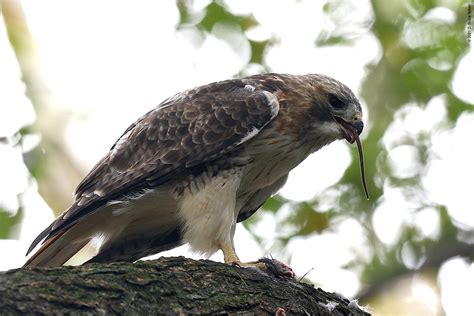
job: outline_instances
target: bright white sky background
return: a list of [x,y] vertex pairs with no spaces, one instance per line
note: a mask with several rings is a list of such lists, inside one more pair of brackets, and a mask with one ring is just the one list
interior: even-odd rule
[[[232,77],[246,64],[250,56],[250,45],[238,32],[227,26],[217,25],[210,36],[204,38],[190,31],[176,31],[179,14],[173,1],[100,1],[24,0],[23,4],[29,26],[39,51],[41,70],[47,85],[59,106],[69,108],[74,114],[66,134],[68,148],[86,169],[91,168],[130,123],[170,95],[194,86]],[[247,33],[250,38],[263,40],[275,35],[281,40],[268,51],[266,61],[273,71],[299,74],[316,72],[332,76],[344,82],[358,95],[366,66],[381,59],[381,49],[376,37],[367,30],[365,22],[372,20],[372,10],[367,1],[346,1],[339,14],[349,17],[346,24],[354,38],[354,45],[318,48],[314,47],[315,30],[334,28],[322,11],[323,1],[247,1],[225,1],[234,13],[252,13],[261,25]],[[474,227],[474,211],[465,207],[471,205],[474,154],[473,150],[474,114],[464,114],[453,129],[447,128],[445,97],[434,96],[425,111],[409,103],[402,109],[383,139],[396,174],[401,178],[413,175],[420,162],[412,146],[396,146],[395,141],[404,135],[437,129],[432,145],[436,155],[430,162],[423,183],[431,200],[446,205],[454,218],[468,227]],[[360,285],[356,274],[342,267],[363,244],[362,229],[355,220],[347,220],[336,227],[336,232],[307,238],[296,238],[287,246],[292,255],[290,264],[299,276],[314,268],[308,277],[328,289],[351,295],[355,294]],[[297,200],[309,199],[339,180],[351,159],[346,142],[336,142],[309,158],[291,173],[288,183],[280,193],[287,198]],[[0,136],[9,136],[21,126],[33,122],[35,115],[30,102],[24,95],[19,69],[7,40],[4,25],[0,22]],[[408,221],[417,223],[426,235],[436,236],[439,219],[436,211],[427,209],[413,215],[402,194],[397,189],[385,188],[385,194],[373,218],[377,234],[387,245],[397,240],[401,224]],[[52,213],[38,194],[34,183],[27,191],[25,217],[21,227],[19,240],[0,241],[0,270],[17,267],[24,262],[24,254],[30,242],[53,218]],[[453,315],[471,301],[460,293],[474,293],[474,267],[459,259],[452,259],[443,265],[439,278],[445,311]],[[14,209],[17,202],[12,193],[23,191],[28,185],[27,172],[17,151],[0,144],[0,203]],[[470,103],[474,103],[473,75],[474,55],[472,51],[458,63],[452,90],[458,97]],[[254,260],[272,250],[259,247],[241,226],[236,235],[237,251],[243,260]],[[426,303],[436,305],[437,295],[428,285],[418,281],[411,294]],[[274,219],[269,216],[255,231],[267,241],[279,233]],[[447,5],[433,10],[425,17],[453,21],[454,14]],[[196,10],[207,5],[208,1],[195,1]],[[406,36],[407,45],[416,45],[416,39]],[[231,37],[230,43],[219,38],[219,33]],[[169,254],[189,254],[182,248]],[[319,252],[326,252],[324,257],[315,256]],[[252,72],[260,72],[260,68],[255,66]],[[311,175],[318,174],[317,182]],[[220,254],[213,259],[221,260]],[[301,32],[302,28],[312,32]]]

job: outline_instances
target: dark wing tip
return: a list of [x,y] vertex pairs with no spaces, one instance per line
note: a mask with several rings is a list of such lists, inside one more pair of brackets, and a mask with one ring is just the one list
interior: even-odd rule
[[44,239],[49,235],[53,226],[55,222],[53,222],[44,230],[37,236],[28,249],[26,255],[24,256],[28,256],[35,247]]

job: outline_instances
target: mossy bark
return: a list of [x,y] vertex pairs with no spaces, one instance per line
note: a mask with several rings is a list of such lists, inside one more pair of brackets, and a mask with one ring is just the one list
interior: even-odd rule
[[180,257],[130,263],[93,264],[52,268],[27,268],[11,270],[0,274],[0,315],[35,314],[124,314],[128,315],[163,314],[269,314],[288,315],[292,314],[321,315],[369,315],[339,295],[325,292],[308,284],[271,277],[257,270],[235,267],[207,260],[197,261]]

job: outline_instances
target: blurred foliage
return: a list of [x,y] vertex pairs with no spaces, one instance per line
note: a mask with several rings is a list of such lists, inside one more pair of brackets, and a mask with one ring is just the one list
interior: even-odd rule
[[[177,4],[180,14],[180,22],[177,28],[179,29],[192,28],[205,33],[211,33],[216,24],[238,25],[243,33],[253,27],[257,26],[258,24],[254,17],[250,15],[241,16],[232,14],[220,1],[213,1],[201,11],[195,12],[192,6],[193,1],[178,0]],[[272,40],[255,41],[253,40],[247,39],[251,48],[251,57],[249,63],[259,64],[264,66],[264,58],[265,48],[272,43]]]
[[22,216],[22,209],[21,207],[17,209],[14,215],[12,215],[10,211],[2,208],[1,206],[0,209],[0,239],[5,239],[15,237],[14,235],[15,231],[14,230],[15,226],[19,224],[21,222]]
[[[81,180],[83,173],[74,163],[65,147],[63,138],[57,135],[63,135],[71,117],[69,111],[56,105],[55,101],[43,79],[37,51],[20,1],[14,0],[2,1],[2,17],[6,28],[7,34],[21,71],[21,78],[25,87],[25,94],[29,99],[36,113],[36,120],[33,125],[27,125],[20,128],[15,135],[11,137],[12,141],[10,143],[21,146],[27,137],[40,137],[40,145],[28,151],[23,150],[23,160],[29,171],[32,178],[36,179],[39,187],[39,192],[56,214],[60,214],[71,203],[70,196],[76,184]],[[55,184],[63,183],[62,187]]]
[[[423,109],[433,97],[441,95],[446,97],[448,122],[453,126],[462,113],[474,110],[473,106],[462,101],[453,94],[450,87],[456,65],[468,49],[464,32],[467,1],[452,1],[450,7],[456,17],[452,24],[439,20],[426,18],[426,14],[439,5],[439,1],[420,0],[379,1],[372,0],[374,18],[369,30],[376,36],[382,48],[382,56],[376,63],[368,66],[360,95],[370,112],[370,131],[364,133],[363,141],[369,190],[371,197],[370,201],[365,200],[360,181],[359,167],[356,149],[351,147],[352,161],[339,182],[310,201],[299,203],[285,199],[278,195],[270,199],[263,205],[263,209],[244,223],[252,231],[251,226],[258,225],[265,211],[275,218],[276,224],[284,231],[274,243],[282,248],[295,236],[305,236],[331,231],[334,224],[348,218],[354,218],[360,223],[372,252],[369,258],[356,256],[346,267],[359,271],[362,282],[366,285],[363,294],[369,296],[374,289],[401,275],[425,268],[438,269],[442,262],[454,256],[472,257],[473,249],[471,244],[461,241],[459,235],[470,233],[452,220],[445,206],[434,204],[423,197],[421,178],[426,167],[431,135],[410,135],[399,140],[397,145],[412,145],[416,147],[422,162],[421,169],[411,178],[399,179],[392,171],[388,161],[388,150],[382,141],[386,131],[394,121],[396,113],[407,104],[412,103]],[[387,183],[392,187],[402,189],[407,200],[416,200],[419,210],[428,207],[436,210],[440,219],[439,235],[434,239],[423,235],[415,225],[404,224],[399,240],[392,245],[384,244],[373,231],[372,215],[384,198],[383,183]],[[229,10],[223,1],[211,1],[205,8],[195,11],[192,1],[177,1],[180,17],[177,30],[191,29],[205,36],[211,34],[216,24],[238,25],[244,37],[247,30],[259,24],[252,15],[236,15]],[[271,70],[265,63],[265,53],[277,39],[270,38],[261,42],[248,40],[251,48],[250,64],[260,64],[262,69]],[[315,32],[314,44],[319,47],[326,46],[349,45],[354,39],[350,35],[339,32],[320,35]],[[16,218],[7,220],[0,209],[0,238],[7,235]],[[329,17],[342,1],[335,1],[323,8]],[[403,251],[410,251],[414,265],[408,267],[403,258]],[[34,175],[40,179],[43,174],[33,170]],[[17,41],[12,38],[13,46],[18,49]],[[262,242],[261,236],[255,236],[258,242]],[[432,65],[449,65],[446,67],[436,67]],[[291,212],[283,211],[289,207]]]
[[[18,202],[17,208],[8,207],[0,203],[0,239],[15,238],[18,232],[15,228],[20,224],[22,219],[23,211],[22,199],[23,193],[19,193],[15,198]],[[13,148],[15,148],[21,145],[22,137],[20,133],[17,133],[11,137],[0,137],[0,146],[7,146]]]

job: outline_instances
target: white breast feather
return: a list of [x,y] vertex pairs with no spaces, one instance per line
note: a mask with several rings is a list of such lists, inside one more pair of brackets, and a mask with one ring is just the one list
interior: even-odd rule
[[226,171],[214,177],[210,178],[206,184],[197,190],[186,190],[178,202],[178,214],[184,228],[184,241],[189,243],[193,251],[210,256],[220,248],[223,242],[232,238],[234,233],[237,215],[236,206],[236,193],[240,183],[241,174],[237,172]]

